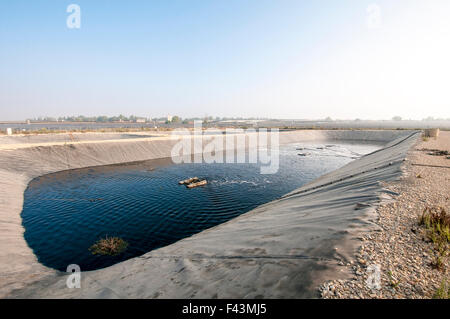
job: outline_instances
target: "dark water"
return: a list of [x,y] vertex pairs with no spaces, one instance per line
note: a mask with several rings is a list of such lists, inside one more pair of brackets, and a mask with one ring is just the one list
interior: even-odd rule
[[[37,256],[40,262],[47,266],[65,271],[68,264],[79,264],[82,270],[91,270],[105,267],[172,243],[211,227],[227,221],[260,205],[273,200],[324,174],[340,167],[361,155],[374,151],[379,145],[343,144],[326,145],[316,144],[291,144],[280,147],[280,168],[277,174],[261,176],[258,164],[172,164],[170,159],[148,161],[139,163],[73,170],[51,174],[34,179],[26,190],[22,216],[26,240]],[[129,243],[127,250],[118,256],[106,256],[92,255],[88,248],[105,235],[121,237]],[[193,189],[178,185],[178,181],[195,176],[206,178],[209,183],[205,186]],[[309,153],[299,157],[298,153]],[[299,152],[298,147],[306,148]]]

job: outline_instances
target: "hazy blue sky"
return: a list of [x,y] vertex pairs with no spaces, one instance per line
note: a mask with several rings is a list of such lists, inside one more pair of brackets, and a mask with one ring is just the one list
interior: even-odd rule
[[[13,120],[39,116],[135,114],[150,117],[177,114],[184,117],[211,115],[216,116],[250,116],[288,118],[390,118],[395,115],[418,119],[429,116],[450,118],[450,0],[349,1],[251,0],[205,0],[115,1],[79,0],[27,1],[0,1],[0,120]],[[67,29],[67,5],[77,3],[81,9],[81,29]]]

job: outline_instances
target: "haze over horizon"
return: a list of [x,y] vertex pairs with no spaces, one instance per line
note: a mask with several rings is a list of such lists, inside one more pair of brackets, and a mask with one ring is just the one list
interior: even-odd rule
[[[0,2],[0,120],[19,120],[47,116],[56,117],[72,115],[136,115],[148,117],[161,117],[170,114],[185,117],[217,116],[224,117],[258,117],[292,119],[322,119],[328,117],[335,119],[390,119],[394,116],[420,120],[429,116],[448,119],[450,115],[450,91],[447,86],[450,68],[450,1],[443,0],[355,1],[299,1],[295,0],[223,1],[142,1],[120,2],[76,0],[67,1],[43,0],[31,1]],[[81,7],[81,29],[68,29],[66,7],[73,2]]]

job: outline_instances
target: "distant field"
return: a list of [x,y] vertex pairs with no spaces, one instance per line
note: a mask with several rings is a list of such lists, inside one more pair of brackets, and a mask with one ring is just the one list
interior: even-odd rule
[[[450,120],[418,121],[403,120],[401,121],[366,121],[362,120],[342,121],[322,121],[300,120],[265,120],[263,121],[243,120],[237,121],[213,121],[203,125],[203,127],[216,127],[220,128],[233,127],[247,128],[254,127],[261,127],[287,129],[415,129],[438,128],[445,130],[450,130]],[[72,122],[53,122],[33,123],[29,124],[16,122],[4,122],[0,124],[0,134],[5,134],[7,128],[12,128],[15,133],[40,133],[76,131],[124,132],[129,131],[150,131],[155,130],[155,123],[134,123],[130,122],[120,123]],[[193,124],[174,124],[156,123],[157,130],[168,130],[183,127],[190,128]]]

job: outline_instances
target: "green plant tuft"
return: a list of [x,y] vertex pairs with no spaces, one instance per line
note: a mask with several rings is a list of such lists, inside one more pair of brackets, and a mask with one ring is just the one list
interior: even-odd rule
[[114,256],[118,255],[124,251],[125,251],[128,246],[127,242],[121,238],[117,237],[110,237],[106,236],[106,237],[99,240],[89,248],[92,254],[97,255],[109,255]]
[[437,290],[433,296],[433,299],[450,299],[450,287],[448,283],[448,280],[443,280],[440,286]]
[[430,241],[433,242],[437,254],[431,264],[432,267],[440,270],[444,270],[445,263],[444,260],[448,255],[449,250],[450,234],[450,216],[443,207],[438,208],[434,207],[432,208],[426,207],[419,218],[419,225],[425,226],[427,236]]

